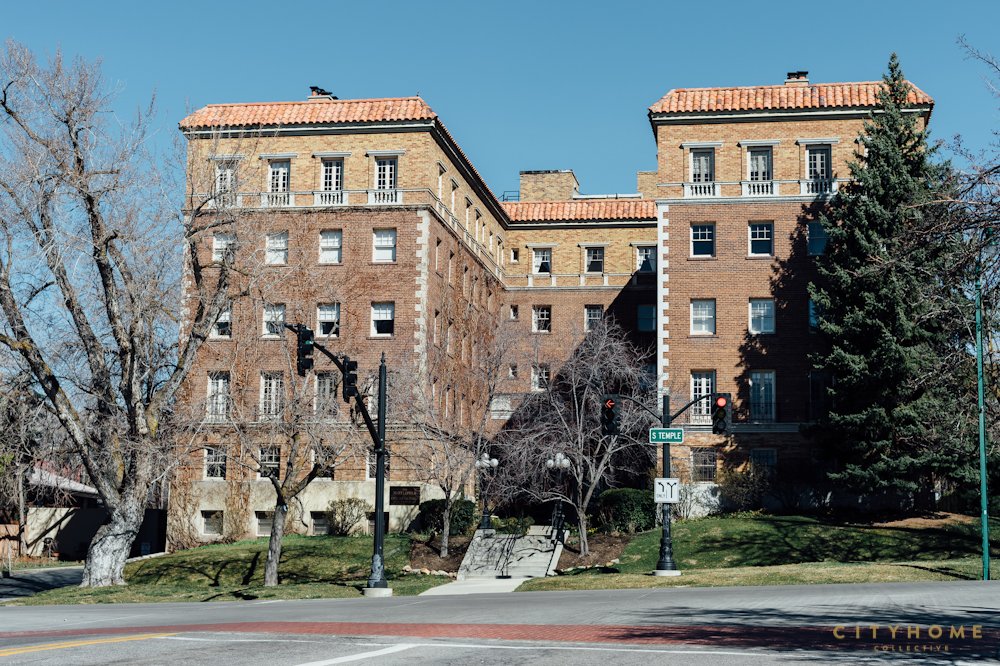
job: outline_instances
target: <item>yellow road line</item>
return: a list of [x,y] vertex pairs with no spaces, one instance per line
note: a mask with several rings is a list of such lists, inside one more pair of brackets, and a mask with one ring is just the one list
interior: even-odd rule
[[5,649],[0,650],[0,657],[6,657],[29,653],[78,647],[101,644],[117,643],[122,642],[144,640],[167,637],[176,635],[176,633],[159,633],[157,634],[143,634],[110,638],[46,644]]

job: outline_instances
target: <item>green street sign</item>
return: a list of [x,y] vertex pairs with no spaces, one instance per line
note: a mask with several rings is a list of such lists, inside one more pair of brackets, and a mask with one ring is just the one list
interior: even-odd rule
[[683,443],[684,439],[684,430],[681,428],[651,428],[649,431],[649,443],[654,444],[668,443],[677,444]]

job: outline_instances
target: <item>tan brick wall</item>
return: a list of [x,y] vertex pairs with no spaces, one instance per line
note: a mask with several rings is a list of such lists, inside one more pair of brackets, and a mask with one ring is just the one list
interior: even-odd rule
[[579,184],[573,172],[569,170],[559,171],[521,171],[520,176],[520,201],[524,202],[533,201],[559,201],[572,199],[575,194],[579,194]]

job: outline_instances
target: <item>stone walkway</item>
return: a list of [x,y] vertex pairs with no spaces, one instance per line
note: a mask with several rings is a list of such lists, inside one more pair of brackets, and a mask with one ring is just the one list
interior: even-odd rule
[[506,593],[513,592],[522,583],[531,578],[474,578],[449,583],[429,589],[418,596],[458,595]]

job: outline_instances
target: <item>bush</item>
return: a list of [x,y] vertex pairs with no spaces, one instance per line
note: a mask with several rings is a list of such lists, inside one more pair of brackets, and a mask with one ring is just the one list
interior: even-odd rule
[[528,515],[523,517],[511,517],[504,519],[493,517],[491,523],[492,527],[499,533],[523,536],[534,523],[534,519]]
[[599,497],[599,517],[602,525],[606,530],[632,533],[652,529],[656,523],[657,507],[654,500],[652,491],[628,488],[606,490]]
[[763,470],[749,466],[742,470],[725,470],[719,480],[720,502],[725,510],[737,512],[758,510],[763,509],[764,498],[772,487],[773,475]]
[[330,534],[337,536],[349,536],[358,523],[366,519],[372,508],[368,502],[360,498],[346,498],[331,501],[328,506],[326,514]]
[[[468,499],[456,499],[452,505],[450,515],[450,534],[463,534],[469,531],[476,521],[476,504]],[[443,531],[443,518],[445,506],[445,499],[434,499],[423,502],[419,505],[419,512],[416,522],[420,529],[439,532]]]

